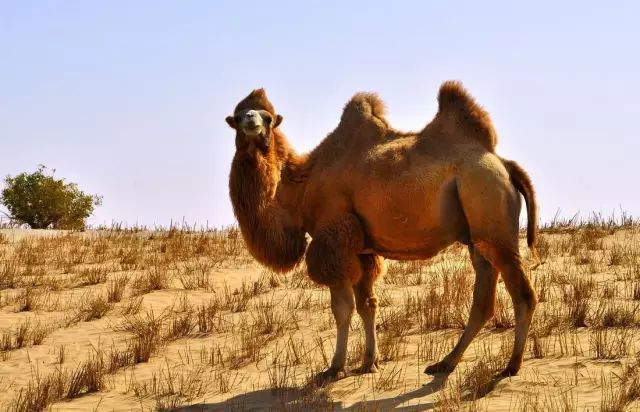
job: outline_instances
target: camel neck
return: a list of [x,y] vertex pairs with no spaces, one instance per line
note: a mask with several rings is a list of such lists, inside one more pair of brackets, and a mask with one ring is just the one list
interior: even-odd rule
[[[263,153],[236,153],[233,161],[230,178],[230,195],[236,217],[249,250],[256,259],[275,270],[281,271],[288,270],[297,264],[304,254],[306,242],[297,212],[301,194],[304,189],[304,183],[297,181],[298,171],[302,159],[286,146],[276,146]],[[280,143],[278,138],[274,143]]]

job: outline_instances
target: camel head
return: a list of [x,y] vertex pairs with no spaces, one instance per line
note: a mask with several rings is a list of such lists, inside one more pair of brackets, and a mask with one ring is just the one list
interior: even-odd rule
[[236,146],[237,150],[245,149],[249,151],[257,149],[264,151],[268,150],[273,139],[273,130],[280,125],[283,119],[281,115],[275,114],[275,110],[273,106],[266,96],[264,89],[257,89],[252,92],[236,106],[233,116],[227,116],[226,121],[230,127],[236,130]]

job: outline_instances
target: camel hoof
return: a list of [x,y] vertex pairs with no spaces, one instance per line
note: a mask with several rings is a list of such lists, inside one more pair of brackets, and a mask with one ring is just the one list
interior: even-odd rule
[[455,365],[452,365],[448,363],[442,361],[435,364],[428,366],[423,373],[432,375],[434,374],[443,373],[450,373],[455,369]]
[[377,363],[373,363],[375,364],[367,365],[363,365],[353,370],[354,373],[359,374],[377,373],[378,372],[378,368]]
[[318,375],[316,381],[318,384],[322,385],[342,379],[347,376],[346,372],[344,368],[335,368],[331,367],[326,370]]
[[504,378],[510,377],[518,375],[519,369],[520,368],[509,366],[508,366],[498,374],[499,377]]

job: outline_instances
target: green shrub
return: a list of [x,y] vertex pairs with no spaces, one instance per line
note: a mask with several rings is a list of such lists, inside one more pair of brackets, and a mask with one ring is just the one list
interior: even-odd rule
[[22,224],[26,224],[35,229],[44,229],[48,228],[61,229],[83,229],[85,225],[85,220],[92,214],[95,207],[100,205],[102,198],[96,195],[88,195],[81,191],[75,183],[65,183],[64,179],[57,179],[52,174],[46,174],[46,166],[40,165],[34,173],[22,173],[14,177],[8,175],[5,179],[6,186],[0,194],[0,202],[8,209],[11,219]]

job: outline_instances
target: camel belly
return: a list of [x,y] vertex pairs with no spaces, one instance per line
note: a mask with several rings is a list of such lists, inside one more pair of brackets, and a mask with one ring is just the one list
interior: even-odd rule
[[429,185],[429,181],[410,181],[400,185],[371,185],[365,190],[360,191],[353,196],[355,209],[363,224],[367,239],[366,244],[368,248],[387,258],[406,260],[413,259],[425,259],[433,256],[447,246],[456,241],[464,241],[468,236],[468,229],[457,194],[455,180],[452,178],[447,181]]

